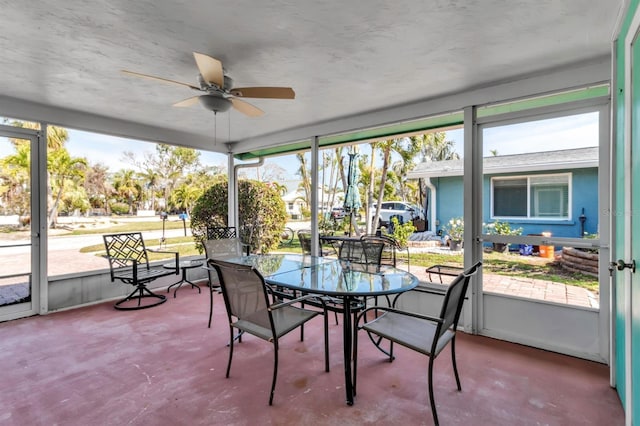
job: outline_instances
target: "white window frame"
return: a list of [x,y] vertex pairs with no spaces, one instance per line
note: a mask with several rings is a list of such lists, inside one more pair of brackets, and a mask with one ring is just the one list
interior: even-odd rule
[[[541,174],[523,175],[499,177],[497,176],[491,177],[490,189],[491,197],[490,201],[491,219],[528,220],[561,221],[568,221],[572,220],[572,172],[565,172],[563,173],[555,173]],[[547,177],[545,176],[566,176],[567,178],[568,201],[567,212],[567,217],[531,216],[531,178]],[[526,179],[527,183],[527,197],[526,216],[500,216],[495,214],[494,207],[494,182],[498,180],[503,181],[513,179]],[[536,201],[536,207],[538,204]]]

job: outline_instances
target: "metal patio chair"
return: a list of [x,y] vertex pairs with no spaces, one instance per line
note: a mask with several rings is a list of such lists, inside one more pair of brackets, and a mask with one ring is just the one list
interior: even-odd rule
[[[207,259],[225,259],[249,254],[249,247],[241,242],[239,238],[231,237],[233,238],[214,239],[210,239],[203,242]],[[210,299],[210,308],[209,313],[208,328],[211,328],[213,304],[213,292],[221,288],[218,286],[214,285],[214,276],[217,276],[216,271],[208,266],[204,266],[207,269],[209,281]]]
[[[311,230],[299,230],[297,233],[298,239],[300,243],[303,254],[307,255],[311,254]],[[331,254],[334,252],[331,250],[324,250],[321,243],[319,246],[318,254],[321,256],[326,256]]]
[[[380,264],[383,247],[383,244],[377,241],[368,241],[353,238],[342,241],[338,253],[338,257],[340,261],[345,262],[345,266],[352,267],[367,272],[375,273],[380,271]],[[332,310],[336,311],[336,324],[338,323],[337,312],[343,312],[342,299],[329,297],[325,297],[325,301]],[[360,299],[350,308],[354,314],[354,322],[358,312],[366,306],[366,299]]]
[[410,265],[409,248],[400,246],[397,240],[391,236],[387,235],[366,235],[362,237],[363,240],[378,241],[383,243],[384,247],[381,258],[381,265],[388,265],[396,267],[399,260],[397,252],[401,251],[406,251],[407,270],[410,271]]
[[382,243],[384,246],[381,256],[381,265],[387,265],[395,267],[397,263],[396,248],[397,250],[398,245],[395,239],[391,237],[387,236],[369,235],[365,235],[360,238],[364,241],[373,241]]
[[[456,363],[455,352],[455,335],[470,277],[482,266],[480,261],[470,268],[458,275],[454,281],[450,284],[445,294],[439,317],[430,316],[399,310],[391,307],[381,306],[368,307],[357,316],[356,327],[357,331],[364,330],[373,342],[380,350],[388,355],[390,362],[394,360],[392,344],[396,343],[428,356],[428,388],[432,413],[435,425],[439,425],[433,390],[433,368],[434,360],[449,343],[451,347],[452,363],[458,391],[462,391]],[[354,343],[354,392],[355,394],[357,371],[357,353],[358,341],[357,336]],[[366,318],[367,312],[374,310],[379,314],[370,321],[360,324],[361,319]],[[391,342],[389,353],[382,349],[380,345],[382,339],[387,339]],[[375,340],[371,335],[376,335],[380,338]]]
[[[154,293],[146,287],[148,283],[164,276],[173,275],[178,275],[180,271],[179,264],[179,254],[175,252],[152,250],[145,247],[143,238],[140,232],[124,233],[103,235],[106,252],[106,257],[109,262],[111,282],[117,280],[136,287],[127,297],[117,302],[114,307],[120,310],[134,310],[147,308],[161,304],[166,301],[166,296]],[[175,256],[175,269],[163,267],[150,267],[148,252],[171,254]],[[142,300],[151,299],[152,303],[143,304]],[[137,301],[137,304],[130,305],[128,301]]]
[[383,252],[385,246],[385,242],[379,239],[367,239],[363,237],[361,238],[345,239],[341,244],[338,251],[338,258],[343,261],[355,263],[369,266],[372,271],[377,271],[381,264]]
[[206,226],[206,234],[207,240],[218,239],[222,239],[237,238],[236,227]]
[[[257,270],[250,266],[236,264],[210,258],[207,263],[218,272],[223,295],[229,320],[230,338],[230,349],[226,377],[229,377],[235,341],[234,328],[241,333],[247,333],[270,342],[274,344],[274,363],[272,383],[268,405],[272,405],[278,370],[279,339],[283,336],[320,314],[320,312],[292,306],[294,304],[302,302],[315,296],[308,295],[284,302],[271,303],[268,289],[262,276]],[[325,314],[324,318],[325,360],[325,371],[329,372],[328,349],[328,326]]]

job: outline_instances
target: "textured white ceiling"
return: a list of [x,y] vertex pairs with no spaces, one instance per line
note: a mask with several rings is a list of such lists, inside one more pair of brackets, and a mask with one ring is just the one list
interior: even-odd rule
[[121,68],[196,84],[197,70],[191,52],[198,51],[220,59],[237,87],[268,85],[294,87],[296,100],[248,100],[266,112],[261,118],[248,118],[235,111],[218,115],[216,122],[218,141],[228,141],[231,123],[231,141],[244,140],[403,104],[428,99],[608,55],[621,0],[328,0],[322,1],[280,0],[273,1],[151,0],[121,1],[59,0],[0,1],[0,95],[69,110],[128,121],[171,130],[174,142],[204,149],[223,149],[213,145],[214,114],[198,105],[187,109],[171,107],[173,103],[196,94],[186,88],[121,75]]

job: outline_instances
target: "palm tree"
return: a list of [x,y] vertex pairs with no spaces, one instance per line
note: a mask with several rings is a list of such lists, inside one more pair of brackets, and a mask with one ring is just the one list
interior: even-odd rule
[[285,196],[287,192],[287,188],[286,185],[282,184],[279,183],[274,181],[275,182],[271,182],[271,185],[275,188],[277,189],[281,196]]
[[[460,159],[459,154],[454,150],[455,146],[455,142],[451,140],[446,140],[446,132],[434,132],[432,133],[418,135],[413,137],[419,147],[420,152],[422,156],[421,162],[432,161],[440,161]],[[422,177],[420,178],[418,183],[420,191],[419,193],[421,197],[426,194],[427,188]],[[428,207],[425,200],[425,204],[420,203],[425,210],[425,213]]]
[[[378,142],[373,142],[368,145],[370,145],[371,151],[368,171],[367,172],[369,178],[369,182],[366,200],[366,209],[365,213],[366,223],[366,233],[371,234],[374,227],[374,221],[371,215],[371,207],[373,204],[374,199],[375,181],[375,154],[379,144]],[[377,218],[375,222],[377,225]]]
[[162,181],[162,177],[160,173],[155,169],[147,166],[144,170],[138,173],[138,177],[140,178],[143,183],[143,187],[147,189],[150,195],[146,195],[145,198],[151,201],[150,210],[156,210],[156,192],[160,187]]
[[184,183],[175,188],[171,195],[172,199],[172,203],[181,210],[188,214],[190,213],[192,207],[196,201],[200,196],[202,194],[199,188]]
[[[381,205],[385,194],[385,183],[392,153],[398,154],[404,163],[410,163],[420,147],[414,139],[405,137],[375,142],[375,147],[381,152],[383,161],[377,199],[376,212],[370,225],[376,230],[379,219],[379,213],[381,209]],[[372,147],[372,159],[373,157],[373,145]],[[368,221],[367,226],[370,226]],[[373,165],[371,170],[373,171]]]
[[24,215],[28,213],[30,202],[29,198],[30,164],[30,148],[29,144],[15,145],[15,153],[4,157],[0,162],[0,197],[5,199],[3,205],[8,207],[12,213],[16,213],[20,215]]
[[310,206],[311,192],[311,184],[310,173],[304,153],[299,153],[295,155],[298,160],[300,165],[296,174],[301,177],[301,181],[300,185],[304,191],[305,197],[304,201],[308,207]]
[[[63,149],[69,137],[68,132],[65,128],[49,125],[47,128],[47,155],[50,156]],[[53,187],[52,170],[49,165],[51,163],[48,159],[48,169],[47,171],[49,175],[47,181],[48,206],[50,206],[49,215],[49,219],[50,225],[57,217],[57,209],[58,203],[62,194],[57,195],[55,202],[53,196]],[[40,130],[40,123],[17,121],[12,121],[11,124],[16,127],[36,130]],[[11,143],[17,148],[30,142],[18,139],[10,139]],[[29,168],[29,162],[23,167]]]
[[108,167],[100,163],[92,165],[90,165],[87,169],[85,177],[85,187],[89,200],[94,208],[104,208],[107,215],[109,214],[109,205],[108,201],[113,191],[112,187],[108,180]]
[[117,194],[129,205],[129,213],[133,213],[133,200],[139,195],[139,185],[135,178],[135,171],[130,169],[122,169],[114,175],[113,184]]
[[458,153],[454,151],[455,145],[455,141],[446,139],[446,132],[435,132],[433,133],[423,134],[411,137],[419,147],[419,150],[422,156],[422,162],[427,161],[444,161],[446,160],[461,159]]
[[84,179],[87,165],[87,161],[85,158],[71,157],[68,151],[64,147],[48,153],[47,166],[50,175],[49,179],[52,192],[55,191],[55,195],[53,203],[49,212],[49,226],[54,228],[57,221],[58,210],[61,198],[65,189],[65,185],[71,181],[76,182]]
[[395,178],[395,182],[399,196],[402,201],[415,201],[415,194],[410,190],[411,188],[406,179],[407,173],[415,167],[415,164],[412,157],[409,159],[403,158],[402,160],[396,161],[391,165],[391,169]]

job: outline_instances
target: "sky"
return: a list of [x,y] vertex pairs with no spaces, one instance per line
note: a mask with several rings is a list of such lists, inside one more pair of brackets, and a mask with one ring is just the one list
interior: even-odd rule
[[[598,113],[588,113],[573,116],[484,129],[483,135],[484,143],[483,151],[485,156],[491,156],[491,150],[496,150],[498,155],[507,155],[533,151],[532,146],[536,152],[598,145]],[[156,147],[151,143],[70,129],[67,147],[72,155],[85,157],[92,163],[102,162],[113,171],[133,167],[123,156],[124,151],[132,151],[138,158],[142,158],[145,152],[153,153]],[[285,180],[297,180],[296,171],[299,165],[293,154],[286,156],[267,158],[265,164],[273,163],[285,169]],[[201,150],[200,162],[205,165],[227,165],[226,155]],[[462,156],[464,143],[462,129],[447,131],[447,138],[454,141],[455,151]],[[0,139],[0,158],[13,152],[10,144]]]
[[[151,153],[155,152],[155,144],[153,143],[75,130],[69,130],[69,140],[66,146],[71,153],[82,153],[78,154],[85,157],[92,163],[101,162],[109,167],[113,172],[125,168],[134,168],[124,157],[124,152],[129,151],[133,152],[137,158],[143,158],[145,152]],[[206,165],[220,165],[227,166],[226,155],[204,151],[200,151],[200,162]]]

